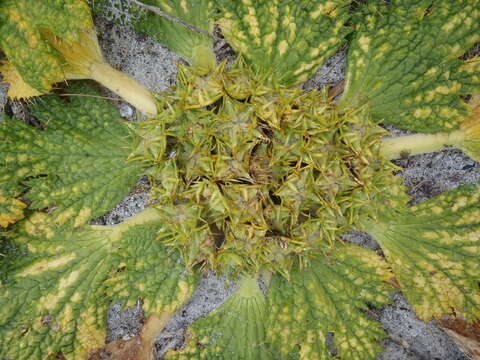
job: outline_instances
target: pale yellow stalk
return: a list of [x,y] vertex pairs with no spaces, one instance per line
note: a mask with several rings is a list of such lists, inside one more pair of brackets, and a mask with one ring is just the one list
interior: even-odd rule
[[123,73],[115,69],[106,63],[101,63],[92,63],[90,70],[90,78],[98,82],[112,91],[121,97],[141,111],[147,116],[152,117],[157,114],[157,108],[155,100],[151,92],[140,85],[137,81]]
[[66,79],[92,79],[114,92],[148,116],[155,116],[157,113],[156,101],[152,93],[139,84],[136,80],[117,70],[110,66],[104,59],[94,29],[81,32],[79,41],[74,43],[63,40],[57,37],[49,31],[45,31],[44,35],[48,40],[52,46],[56,48],[64,57],[68,65],[65,71],[65,75]]
[[407,153],[410,155],[414,155],[431,152],[442,150],[446,146],[455,146],[464,142],[466,135],[464,130],[462,129],[449,133],[421,134],[416,134],[382,139],[381,152],[384,157],[388,159],[400,158],[403,153]]
[[109,232],[109,236],[112,241],[117,241],[121,239],[122,234],[134,226],[143,224],[159,222],[161,218],[159,211],[153,208],[149,208],[144,210],[138,214],[128,219],[120,224],[112,226],[96,225],[91,225],[88,227],[92,230],[103,231]]
[[454,146],[463,150],[474,159],[478,161],[480,152],[480,96],[475,94],[470,101],[469,104],[472,111],[469,120],[462,124],[459,129],[452,132],[444,132],[432,134],[418,134],[382,139],[382,144],[381,149],[382,155],[389,159],[393,159],[401,157],[402,153],[406,153],[413,155],[437,151],[441,150],[447,146]]

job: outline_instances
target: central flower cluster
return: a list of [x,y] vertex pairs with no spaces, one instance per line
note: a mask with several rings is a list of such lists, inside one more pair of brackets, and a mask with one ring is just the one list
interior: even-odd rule
[[325,249],[337,242],[341,233],[352,229],[362,217],[374,217],[379,203],[385,202],[383,193],[396,184],[391,172],[395,167],[379,155],[380,136],[386,133],[361,112],[340,114],[325,92],[290,89],[268,84],[265,79],[257,79],[238,63],[228,72],[223,65],[207,76],[198,76],[181,67],[177,89],[163,98],[163,110],[159,118],[143,124],[143,145],[149,147],[146,137],[151,138],[148,154],[157,167],[153,178],[157,181],[152,195],[156,202],[155,206],[164,214],[166,242],[181,248],[189,265],[202,264],[205,268],[250,273],[263,269],[287,273],[296,260],[308,261],[308,255]]

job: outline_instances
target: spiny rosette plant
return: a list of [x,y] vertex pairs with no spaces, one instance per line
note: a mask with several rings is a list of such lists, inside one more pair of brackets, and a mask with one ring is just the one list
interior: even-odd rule
[[[210,271],[239,281],[235,292],[223,305],[190,327],[184,348],[167,351],[166,359],[373,359],[382,350],[378,342],[386,336],[380,324],[367,315],[368,306],[380,307],[388,303],[392,293],[400,289],[420,318],[427,320],[445,315],[474,323],[480,319],[480,228],[478,223],[480,192],[477,185],[465,185],[412,207],[390,160],[402,154],[435,151],[452,144],[479,160],[479,59],[460,59],[480,38],[480,1],[412,0],[372,1],[356,7],[346,0],[288,1],[146,1],[153,13],[146,13],[137,1],[131,11],[145,32],[169,45],[192,65],[179,65],[176,87],[158,96],[158,116],[130,124],[88,84],[74,84],[67,89],[70,94],[91,95],[66,99],[50,94],[29,107],[41,125],[37,128],[10,117],[1,127],[0,218],[10,251],[2,265],[0,304],[0,355],[1,359],[95,358],[110,354],[112,358],[152,359],[154,339],[193,292],[202,273]],[[104,345],[106,308],[114,302],[132,307],[140,298],[148,320],[138,338]],[[152,207],[116,226],[90,225],[89,221],[105,213],[124,197],[142,174],[150,176]],[[327,89],[306,92],[299,86],[350,39],[345,88],[340,100],[333,100]],[[239,56],[233,63],[215,63],[211,34],[215,21]],[[353,229],[371,232],[383,251],[377,252],[342,241],[341,234]],[[379,124],[387,124],[423,133],[391,138]],[[168,16],[169,20],[152,14],[156,11]],[[94,4],[100,12],[105,1]]]
[[299,260],[302,265],[314,254],[330,250],[341,234],[358,226],[364,218],[375,219],[383,207],[405,204],[408,200],[402,193],[400,181],[391,174],[397,168],[380,155],[380,135],[387,133],[380,128],[362,111],[339,114],[326,93],[315,91],[306,93],[298,88],[290,88],[266,82],[264,77],[258,79],[239,61],[227,71],[224,63],[208,75],[200,78],[181,66],[176,91],[165,97],[165,109],[159,117],[136,126],[141,138],[165,138],[163,142],[142,143],[140,159],[151,162],[154,178],[160,181],[154,186],[152,195],[158,202],[154,205],[164,220],[166,232],[173,235],[169,243],[181,249],[188,266],[199,265],[204,268],[244,274],[251,276],[263,269],[288,275],[293,265]]

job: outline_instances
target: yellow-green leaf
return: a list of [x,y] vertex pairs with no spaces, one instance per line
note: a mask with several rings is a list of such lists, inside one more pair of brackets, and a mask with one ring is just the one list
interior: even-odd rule
[[91,29],[93,25],[88,4],[83,0],[43,0],[39,1],[25,0],[3,0],[0,6],[0,47],[25,82],[38,92],[45,93],[51,89],[52,84],[63,80],[65,63],[62,57],[46,40],[42,32],[46,30],[51,31],[54,35],[67,41],[78,41],[80,30],[85,29]]
[[273,81],[287,85],[295,84],[306,80],[336,51],[344,44],[344,37],[349,31],[343,26],[348,18],[348,1],[344,0],[295,1],[275,0],[271,1],[263,0],[258,1],[250,0],[235,1],[223,0],[218,2],[221,13],[219,24],[226,39],[248,62],[259,73],[271,73]]
[[8,281],[1,285],[0,302],[0,357],[21,360],[40,360],[60,352],[72,359],[82,359],[91,349],[101,346],[106,335],[105,322],[107,303],[100,289],[110,267],[108,255],[112,249],[107,237],[103,236],[101,232],[74,232],[70,230],[58,230],[48,222],[47,215],[39,213],[19,224],[13,239],[17,245],[23,247],[28,254],[20,257],[10,267],[8,274]]
[[143,298],[143,309],[147,315],[154,315],[164,312],[172,314],[189,298],[196,286],[197,278],[187,271],[184,263],[179,255],[178,250],[172,248],[166,249],[161,237],[152,242],[145,239],[151,239],[152,225],[145,225],[133,228],[121,236],[123,244],[121,250],[112,255],[112,259],[119,267],[113,271],[111,277],[107,282],[107,294],[117,301],[121,301],[124,306],[134,306],[139,298]]
[[411,212],[404,214],[393,213],[385,214],[381,222],[371,225],[369,230],[381,246],[404,294],[419,317],[425,320],[452,313],[461,314],[470,321],[480,319],[480,294],[478,283],[480,276],[480,189],[475,185],[466,185],[438,196],[411,208]]
[[[384,260],[370,250],[352,245],[334,250],[329,254],[313,259],[309,267],[291,273],[291,279],[287,280],[280,276],[274,275],[268,294],[268,316],[266,339],[276,359],[302,359],[306,360],[333,359],[331,352],[335,351],[342,360],[360,360],[373,359],[383,349],[377,342],[386,336],[381,325],[372,320],[363,312],[367,310],[366,302],[378,307],[387,303],[392,290],[386,283],[392,276]],[[333,343],[329,348],[327,341],[328,334],[333,332]]]
[[243,278],[240,282],[238,290],[220,307],[206,317],[195,322],[188,331],[187,346],[179,351],[172,351],[167,354],[166,359],[184,360],[203,359],[208,360],[212,359],[235,360],[272,360],[276,358],[270,353],[265,345],[265,318],[267,310],[264,296],[260,290],[256,279],[250,278]]
[[450,130],[456,127],[468,117],[468,107],[459,96],[470,93],[472,80],[463,61],[459,59],[470,47],[480,40],[480,2],[468,0],[446,1],[416,0],[396,0],[388,4],[382,1],[372,1],[365,5],[355,19],[357,31],[349,49],[345,90],[340,105],[345,108],[355,108],[368,103],[374,118],[405,129],[430,132]]
[[54,95],[46,97],[30,108],[32,112],[42,123],[44,129],[40,130],[15,119],[9,119],[0,126],[0,187],[9,194],[11,188],[23,183],[29,187],[26,197],[32,201],[31,207],[37,209],[55,206],[55,215],[59,223],[71,222],[75,226],[79,226],[91,219],[102,215],[125,197],[141,175],[141,167],[138,162],[127,162],[133,141],[126,126],[115,107],[104,100],[96,98],[98,92],[85,84],[76,84],[67,90],[72,94],[82,95],[70,97],[68,103]]
[[[15,259],[7,264],[8,269],[5,280],[0,285],[0,358],[11,358],[17,360],[43,360],[61,353],[67,360],[83,359],[92,351],[103,346],[106,334],[105,327],[106,311],[109,304],[127,298],[143,298],[149,312],[153,311],[171,315],[190,293],[184,291],[184,281],[193,285],[194,277],[172,269],[185,267],[180,262],[180,254],[176,251],[168,253],[157,235],[162,225],[158,224],[157,210],[149,209],[119,225],[111,227],[93,226],[79,230],[56,226],[46,214],[38,213],[19,223],[12,232],[12,241],[21,250]],[[153,250],[148,260],[148,270],[156,269],[147,288],[142,288],[142,278],[147,266],[139,261],[134,261],[135,255],[147,250]],[[132,292],[112,291],[111,285],[125,282],[139,281]],[[171,305],[174,293],[176,306]],[[121,286],[112,290],[121,290]]]

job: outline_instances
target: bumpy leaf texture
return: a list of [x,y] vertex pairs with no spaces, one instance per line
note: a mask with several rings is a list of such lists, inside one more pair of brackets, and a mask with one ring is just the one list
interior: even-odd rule
[[473,65],[469,65],[459,58],[480,39],[480,2],[468,0],[450,1],[415,0],[394,0],[388,5],[383,1],[370,1],[355,18],[357,31],[349,49],[345,91],[340,106],[353,108],[368,104],[374,118],[405,129],[430,132],[450,130],[456,127],[468,117],[468,107],[460,97],[471,92]]
[[[120,225],[112,227],[96,226],[78,230],[55,226],[47,214],[37,213],[18,224],[13,233],[12,240],[23,249],[23,254],[8,269],[7,280],[3,282],[0,298],[0,357],[21,360],[40,360],[61,353],[69,360],[83,359],[93,350],[104,345],[106,310],[110,301],[118,301],[133,295],[120,292],[107,296],[108,288],[112,281],[117,284],[139,276],[135,272],[145,270],[147,265],[139,266],[125,253],[126,249],[138,254],[148,246],[157,250],[149,259],[149,270],[154,269],[159,278],[152,278],[156,292],[150,288],[140,295],[150,305],[147,310],[147,315],[153,311],[173,313],[189,293],[184,284],[194,284],[194,278],[177,270],[179,256],[177,252],[166,253],[165,248],[156,248],[159,226],[156,222],[156,210],[148,210]],[[141,289],[142,283],[140,279],[136,289]],[[169,296],[156,296],[164,292]],[[147,287],[153,284],[143,283]]]
[[[212,39],[201,33],[195,32],[155,14],[149,13],[146,18],[137,24],[137,28],[151,36],[169,48],[193,63],[203,62],[202,60],[214,62],[213,49],[213,43]],[[156,6],[165,12],[178,18],[185,22],[209,33],[213,35],[213,19],[211,15],[212,7],[212,2],[209,0],[143,0],[144,3]]]
[[427,321],[433,317],[438,318],[444,314],[461,314],[470,321],[480,319],[480,298],[478,280],[480,276],[479,260],[480,256],[480,190],[477,185],[467,185],[443,194],[411,208],[411,213],[401,214],[394,213],[386,214],[382,222],[374,225],[369,229],[382,248],[404,293],[418,316]]
[[[151,238],[152,230],[150,224],[133,228],[123,236],[124,244],[119,252],[112,254],[112,260],[120,265],[117,272],[107,281],[107,294],[112,297],[121,300],[125,306],[133,306],[139,298],[143,298],[143,310],[148,314],[158,314],[162,312],[173,313],[193,291],[196,278],[188,275],[185,266],[176,250],[167,251],[161,238],[157,241],[145,241]],[[156,213],[155,209],[151,211]]]
[[45,129],[41,130],[16,119],[8,119],[0,128],[0,185],[7,196],[15,196],[20,182],[29,188],[26,197],[32,201],[31,208],[36,209],[55,207],[54,213],[59,223],[71,222],[75,226],[79,226],[91,219],[102,215],[113,207],[124,198],[140,176],[142,170],[139,162],[126,162],[131,149],[131,139],[127,128],[115,107],[104,100],[93,97],[99,95],[94,89],[84,84],[69,87],[68,91],[79,96],[73,96],[63,99],[55,95],[45,97],[30,108],[32,112],[40,121]]
[[22,99],[40,96],[42,93],[26,83],[18,71],[10,62],[6,61],[2,61],[0,64],[0,72],[5,82],[10,84],[8,90],[7,94],[9,98],[16,100],[17,99]]
[[[368,318],[366,302],[375,306],[386,304],[393,289],[386,283],[392,276],[385,261],[370,250],[351,245],[330,251],[327,257],[321,256],[311,262],[308,268],[292,272],[289,280],[275,274],[265,298],[257,285],[250,284],[246,292],[245,280],[241,281],[239,290],[224,304],[206,318],[194,323],[191,330],[191,337],[186,348],[177,353],[171,352],[167,358],[178,359],[259,359],[263,360],[286,359],[331,359],[336,352],[343,360],[372,358],[382,350],[377,341],[386,337],[381,325]],[[333,333],[333,342],[329,345],[326,338]]]
[[[331,359],[333,354],[344,360],[360,360],[374,358],[382,349],[378,342],[386,336],[380,324],[370,319],[365,313],[368,309],[366,302],[374,306],[380,306],[388,303],[392,288],[386,283],[393,277],[385,261],[372,251],[352,245],[334,250],[312,261],[310,267],[293,273],[289,281],[280,276],[274,276],[268,296],[269,309],[268,313],[267,340],[277,358],[286,359]],[[333,335],[333,343],[327,344],[328,335]]]
[[61,56],[49,45],[41,32],[47,29],[60,38],[69,41],[78,41],[80,30],[93,28],[89,7],[84,0],[44,0],[40,1],[30,0],[4,0],[0,5],[0,47],[18,72],[23,80],[36,90],[43,93],[49,91],[53,83],[64,80],[64,63]]
[[223,0],[218,2],[222,15],[219,24],[226,39],[248,62],[255,70],[261,73],[271,73],[274,80],[285,85],[292,85],[306,80],[311,77],[318,67],[343,45],[345,36],[349,31],[343,26],[348,18],[349,0],[292,1],[280,0],[268,1],[264,0],[256,1],[251,0],[233,1]]
[[265,318],[267,309],[265,297],[260,290],[256,279],[245,278],[240,281],[239,289],[219,308],[213,312],[209,316],[198,321],[189,329],[188,344],[185,349],[177,352],[172,351],[167,354],[166,359],[186,360],[191,359],[217,359],[268,360],[272,358],[265,345]]
[[460,68],[460,78],[464,89],[466,93],[474,94],[478,95],[480,91],[480,56],[474,56],[476,57],[468,58]]
[[23,218],[24,216],[24,210],[27,205],[23,202],[17,199],[3,196],[4,194],[3,190],[0,189],[0,227],[6,227],[15,222]]

